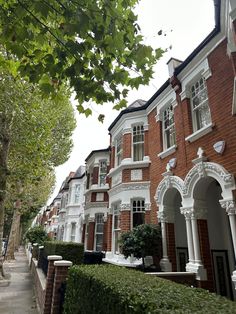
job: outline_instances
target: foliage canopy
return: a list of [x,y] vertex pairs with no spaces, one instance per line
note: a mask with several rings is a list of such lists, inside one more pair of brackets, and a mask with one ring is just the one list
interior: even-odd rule
[[87,116],[92,113],[90,108],[85,108],[83,103],[91,101],[101,104],[108,102],[116,103],[114,108],[119,109],[126,105],[126,97],[128,93],[128,88],[137,88],[141,84],[147,84],[153,74],[153,66],[163,53],[161,48],[155,49],[144,44],[134,9],[139,0],[84,0],[80,1],[74,0],[52,0],[48,1],[42,0],[0,0],[0,44],[6,52],[0,54],[0,65],[7,66],[13,75],[19,74],[31,82],[38,83],[43,93],[50,94],[63,82],[67,82],[74,92],[79,103],[78,110]]
[[49,240],[47,233],[45,231],[42,226],[36,226],[31,228],[26,232],[25,237],[25,239],[29,241],[29,242],[33,244],[33,243],[37,243],[41,245],[46,241]]

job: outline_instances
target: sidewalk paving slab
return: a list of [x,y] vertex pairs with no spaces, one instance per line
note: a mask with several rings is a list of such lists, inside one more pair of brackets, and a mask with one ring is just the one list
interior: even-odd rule
[[37,308],[32,277],[30,273],[29,264],[23,247],[20,247],[19,251],[15,253],[15,260],[9,261],[4,262],[4,269],[8,277],[1,283],[0,281],[0,314],[37,314],[39,313]]

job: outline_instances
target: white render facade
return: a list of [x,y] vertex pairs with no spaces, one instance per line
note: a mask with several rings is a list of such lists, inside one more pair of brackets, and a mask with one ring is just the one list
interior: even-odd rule
[[68,242],[74,242],[81,243],[82,239],[82,230],[84,214],[84,196],[85,174],[85,166],[80,166],[75,173],[71,173],[64,182],[61,189],[62,196],[61,201],[61,208],[59,212],[58,230],[58,234],[57,239]]

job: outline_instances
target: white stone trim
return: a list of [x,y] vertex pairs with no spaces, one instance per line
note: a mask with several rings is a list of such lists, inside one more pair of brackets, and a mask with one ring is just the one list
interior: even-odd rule
[[157,156],[162,159],[172,154],[176,151],[177,147],[176,143],[175,145],[172,146],[165,150],[160,153],[159,152]]
[[141,161],[133,161],[132,158],[127,158],[122,160],[121,164],[117,167],[113,168],[111,168],[108,174],[108,177],[112,177],[113,176],[117,173],[123,171],[121,170],[129,169],[140,168],[144,168],[148,167],[151,162],[149,156],[144,156],[143,160]]
[[176,188],[182,196],[183,185],[184,187],[184,182],[180,177],[171,175],[169,176],[165,176],[164,178],[159,184],[157,188],[156,193],[154,198],[156,202],[159,207],[159,211],[162,210],[163,210],[163,199],[164,195],[169,188]]
[[47,260],[62,260],[62,256],[56,255],[49,255],[47,258]]
[[213,130],[214,124],[212,123],[198,130],[192,134],[186,137],[185,140],[186,141],[190,142],[190,143],[195,141],[207,134],[211,132]]
[[233,92],[232,108],[232,115],[235,115],[236,113],[236,77],[234,77]]
[[54,266],[68,266],[68,267],[72,266],[73,263],[71,261],[63,260],[59,260],[61,261],[56,261],[54,262]]

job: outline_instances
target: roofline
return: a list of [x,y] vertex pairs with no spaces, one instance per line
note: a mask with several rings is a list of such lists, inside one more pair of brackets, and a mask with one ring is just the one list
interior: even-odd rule
[[[221,0],[214,0],[215,14],[215,26],[214,28],[209,34],[193,51],[179,66],[175,68],[174,73],[173,75],[176,76],[185,68],[202,49],[219,33],[221,29],[220,24],[220,16]],[[168,79],[157,91],[143,106],[136,108],[127,108],[121,111],[117,117],[112,123],[109,127],[108,129],[109,133],[111,130],[116,124],[124,114],[137,111],[146,110],[151,103],[170,85],[170,80],[168,77]]]
[[88,158],[89,160],[91,156],[96,153],[101,152],[109,152],[110,150],[110,145],[108,148],[104,149],[100,149],[91,151],[89,155],[86,157],[85,162],[87,162]]
[[71,180],[78,179],[82,179],[85,175],[85,171],[81,176],[75,177],[70,178],[68,181],[68,184]]

